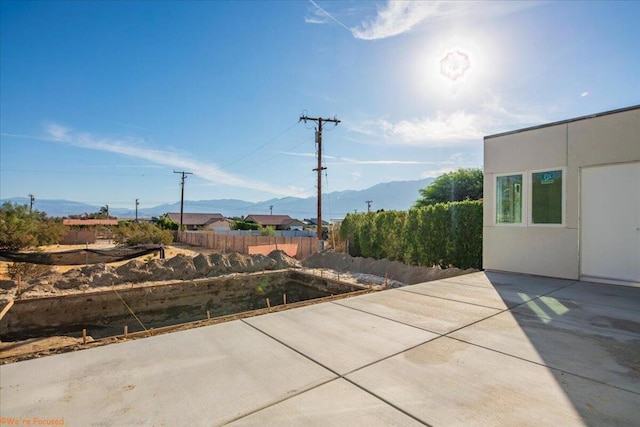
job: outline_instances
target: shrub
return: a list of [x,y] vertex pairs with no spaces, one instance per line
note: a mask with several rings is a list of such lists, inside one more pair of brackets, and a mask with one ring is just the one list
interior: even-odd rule
[[54,218],[48,218],[46,214],[36,211],[30,212],[28,205],[20,205],[7,202],[0,207],[0,248],[11,250],[19,250],[44,245],[57,243],[67,232],[68,228],[62,225],[62,220]]
[[266,226],[260,230],[260,235],[262,236],[266,236],[273,237],[276,235],[275,230],[276,229],[272,226]]
[[414,265],[468,268],[482,268],[482,201],[462,201],[464,202],[440,203],[413,209],[408,212],[394,211],[360,214],[348,214],[342,223],[340,230],[340,237],[348,242],[349,253],[353,256],[370,257],[380,259],[398,260],[410,265]]
[[116,229],[114,235],[115,242],[119,244],[125,244],[131,246],[142,244],[163,244],[167,245],[172,243],[173,239],[173,235],[170,230],[162,229],[155,225],[150,223],[120,223]]

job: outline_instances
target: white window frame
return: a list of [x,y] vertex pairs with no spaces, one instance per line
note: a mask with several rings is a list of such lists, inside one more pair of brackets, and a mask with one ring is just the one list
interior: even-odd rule
[[[505,173],[494,174],[493,183],[494,202],[493,203],[493,225],[501,227],[527,227],[528,215],[528,172],[526,171],[516,171]],[[497,182],[499,177],[510,176],[515,175],[522,175],[521,200],[522,205],[521,208],[521,223],[502,223],[497,221],[497,212],[498,190]]]
[[[531,207],[527,212],[527,218],[528,226],[535,227],[545,227],[560,228],[565,227],[566,221],[566,198],[567,178],[566,167],[551,167],[527,171],[528,179],[530,185],[527,198],[528,206]],[[562,191],[561,218],[561,223],[554,224],[543,223],[537,224],[533,222],[533,174],[536,173],[552,171],[558,171],[558,170],[562,172]]]

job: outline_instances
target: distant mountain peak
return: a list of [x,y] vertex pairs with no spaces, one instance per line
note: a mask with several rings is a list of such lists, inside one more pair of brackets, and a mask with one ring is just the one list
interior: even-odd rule
[[[366,212],[370,200],[371,211],[386,210],[408,210],[419,197],[419,190],[429,185],[434,179],[427,179],[408,181],[396,181],[380,183],[364,190],[346,190],[323,194],[323,218],[338,219],[355,212]],[[296,219],[317,217],[317,205],[315,197],[304,198],[284,197],[254,203],[235,199],[197,200],[184,200],[184,212],[193,213],[219,213],[227,217],[238,217],[250,214],[271,214],[288,215]],[[74,201],[54,199],[36,199],[34,209],[45,213],[50,217],[66,217],[70,215],[98,212],[101,207]],[[157,217],[169,212],[180,212],[180,202],[159,205],[151,208],[142,208],[138,210],[138,217]],[[135,209],[119,208],[110,208],[110,214],[122,218],[132,218],[135,214]],[[0,200],[1,203],[8,202],[28,205],[29,200],[26,196]]]

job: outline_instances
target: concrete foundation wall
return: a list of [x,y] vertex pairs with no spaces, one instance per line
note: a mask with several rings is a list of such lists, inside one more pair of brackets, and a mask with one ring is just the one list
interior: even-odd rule
[[116,292],[112,290],[54,297],[16,300],[14,305],[0,321],[0,337],[3,341],[18,338],[58,335],[78,336],[84,328],[93,338],[122,334],[124,325],[128,326],[130,332],[143,330],[131,312],[135,313],[147,329],[205,319],[209,310],[211,318],[268,307],[265,299],[269,298],[272,306],[282,305],[284,293],[288,304],[363,289],[356,286],[337,283],[293,271],[286,271],[225,277],[189,282],[121,289]]

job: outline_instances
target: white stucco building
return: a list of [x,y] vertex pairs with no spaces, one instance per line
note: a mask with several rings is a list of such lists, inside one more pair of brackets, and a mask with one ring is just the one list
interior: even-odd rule
[[484,190],[483,263],[485,269],[640,286],[640,105],[525,129],[484,137]]

